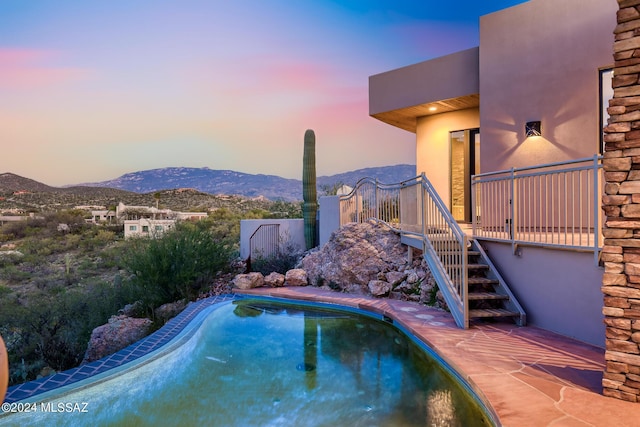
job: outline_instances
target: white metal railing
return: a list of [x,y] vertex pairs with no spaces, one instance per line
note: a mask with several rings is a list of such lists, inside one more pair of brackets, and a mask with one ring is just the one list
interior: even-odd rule
[[594,157],[480,174],[472,177],[473,237],[487,240],[510,241],[515,252],[518,246],[523,244],[550,247],[593,251],[597,263],[602,240],[600,206],[602,178],[601,156],[594,155]]
[[399,232],[410,241],[419,241],[425,258],[455,320],[460,327],[467,328],[469,324],[468,304],[467,247],[467,237],[453,218],[448,209],[424,174],[420,176],[397,184],[381,184],[369,178],[365,178],[359,181],[351,193],[340,197],[340,226],[352,222],[361,222],[372,219],[384,222]]

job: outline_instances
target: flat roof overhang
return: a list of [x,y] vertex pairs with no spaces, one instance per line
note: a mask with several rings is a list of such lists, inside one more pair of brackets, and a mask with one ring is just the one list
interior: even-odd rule
[[479,47],[474,48],[372,76],[369,79],[369,112],[371,116],[386,123],[411,132],[416,132],[417,121],[419,117],[466,109],[479,107]]

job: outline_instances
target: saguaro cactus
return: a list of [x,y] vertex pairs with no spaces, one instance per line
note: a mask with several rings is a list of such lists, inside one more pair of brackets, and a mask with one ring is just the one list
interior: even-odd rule
[[304,225],[305,241],[307,249],[315,248],[316,232],[317,196],[316,183],[315,141],[315,134],[313,130],[308,129],[305,133],[304,138],[303,167],[303,176],[302,180],[303,186],[303,211]]

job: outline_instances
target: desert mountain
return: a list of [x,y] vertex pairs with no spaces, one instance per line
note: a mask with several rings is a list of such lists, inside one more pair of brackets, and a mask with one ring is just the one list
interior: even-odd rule
[[[262,196],[272,200],[278,200],[293,201],[302,199],[302,180],[288,179],[273,175],[251,174],[227,170],[216,170],[204,168],[171,167],[128,173],[115,179],[101,182],[80,184],[82,186],[114,188],[139,193],[146,193],[176,188],[192,188],[205,193],[216,194],[238,195],[252,198]],[[317,180],[319,188],[326,186],[330,187],[339,183],[354,186],[357,181],[364,177],[375,178],[384,183],[396,183],[415,176],[415,165],[397,165],[382,167],[366,168],[330,176],[319,176]]]

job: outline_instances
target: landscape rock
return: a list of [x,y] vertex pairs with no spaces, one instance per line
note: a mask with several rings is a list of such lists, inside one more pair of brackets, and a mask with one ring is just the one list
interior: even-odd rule
[[264,277],[264,282],[266,286],[271,287],[280,287],[284,286],[285,280],[285,275],[275,272],[273,272],[268,275]]
[[150,319],[133,318],[122,315],[118,315],[110,318],[107,324],[99,326],[93,330],[91,336],[82,364],[86,364],[112,354],[132,344],[146,336],[150,329],[152,322]]
[[419,250],[413,249],[413,259],[409,260],[407,248],[401,244],[399,235],[388,227],[373,221],[368,222],[347,224],[334,232],[327,243],[322,248],[313,250],[302,259],[300,265],[307,273],[310,284],[342,292],[367,294],[423,303],[437,303],[433,290],[435,283],[430,271]]
[[306,270],[311,284],[317,286],[328,286],[334,289],[343,289],[355,284],[364,292],[368,291],[368,285],[371,280],[378,280],[378,273],[402,270],[407,263],[407,249],[402,247],[399,235],[380,223],[372,222],[347,224],[334,232],[329,240],[322,248],[307,255],[301,262],[302,268]]
[[23,253],[17,250],[3,250],[1,251],[0,252],[0,259],[11,260],[16,260],[21,258],[25,255]]
[[250,272],[252,273],[240,274],[236,275],[233,281],[233,284],[236,288],[245,290],[264,286],[264,277],[262,273],[256,272]]
[[403,272],[395,271],[391,271],[387,273],[386,274],[386,281],[390,283],[393,286],[397,285],[403,281],[406,277],[407,275]]
[[307,272],[303,269],[293,269],[286,272],[285,279],[285,286],[308,286],[308,277]]
[[159,307],[155,309],[154,313],[156,320],[160,321],[162,325],[172,318],[176,316],[186,308],[187,304],[187,300],[181,300],[176,302],[168,303],[164,304]]
[[125,305],[123,308],[118,311],[118,314],[123,315],[129,317],[140,317],[141,314],[144,313],[144,305],[142,301],[138,300],[133,303]]
[[368,283],[368,288],[370,292],[373,296],[379,297],[387,295],[391,291],[392,287],[390,283],[380,280],[373,280]]

